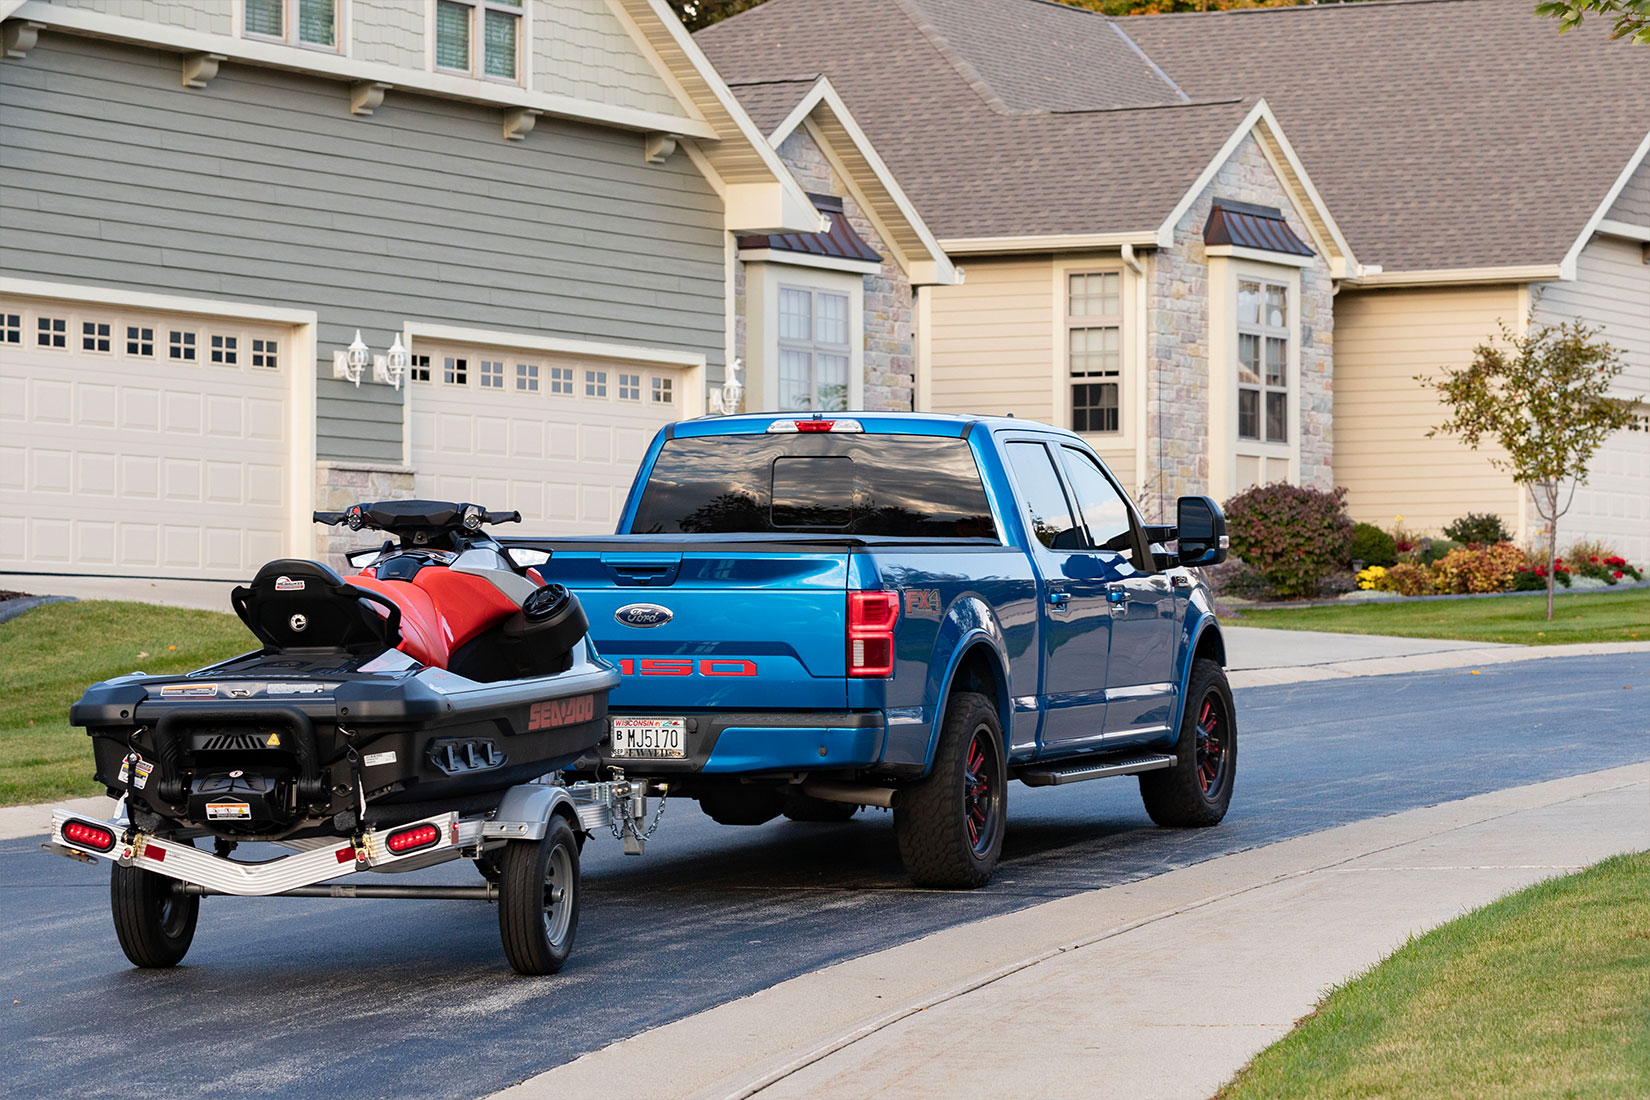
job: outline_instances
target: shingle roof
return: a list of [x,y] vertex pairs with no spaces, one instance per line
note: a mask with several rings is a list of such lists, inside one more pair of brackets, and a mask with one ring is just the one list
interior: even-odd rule
[[1593,19],[1562,37],[1553,21],[1533,18],[1528,0],[1408,0],[1126,18],[1119,23],[1191,96],[1237,91],[1265,97],[1361,262],[1399,270],[1559,263],[1650,128],[1650,49],[1624,41],[1607,42],[1605,20]]
[[[998,6],[974,0],[772,0],[699,33],[695,38],[728,80],[742,82],[818,72],[828,76],[937,237],[948,238],[1154,231],[1253,106],[1253,97],[1186,103],[1144,64],[1104,19],[1076,11],[1071,36],[1085,33],[1104,42],[1096,48],[1117,75],[1096,74],[1073,85],[1083,90],[1077,113],[1023,110],[1041,95],[1034,81],[993,89],[961,50],[982,51],[993,34],[1008,35],[1009,27],[968,32],[970,5],[985,13]],[[1002,63],[984,57],[985,71],[1004,81],[1003,68],[1031,61],[1042,40],[1017,61]],[[1016,41],[1027,42],[1046,31],[1049,14],[1039,10]],[[1071,17],[1051,8],[1052,17]]]
[[765,136],[770,136],[786,118],[818,80],[818,73],[814,74],[745,82],[729,81],[731,91]]

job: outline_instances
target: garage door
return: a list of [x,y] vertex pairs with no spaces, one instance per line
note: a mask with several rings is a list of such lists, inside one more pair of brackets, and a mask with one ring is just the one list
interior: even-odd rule
[[658,427],[681,418],[685,394],[683,367],[544,353],[520,353],[497,347],[442,345],[421,339],[413,351],[410,384],[411,453],[418,497],[475,503],[494,509],[518,509],[531,533],[603,534],[613,532],[639,462]]
[[1618,432],[1606,441],[1590,463],[1589,482],[1577,490],[1574,505],[1558,524],[1561,546],[1579,538],[1597,539],[1613,546],[1635,565],[1650,564],[1650,417],[1641,416],[1636,430]]
[[290,329],[97,305],[13,299],[0,301],[0,556],[1,568],[26,571],[233,579],[249,577],[262,562],[281,555],[286,514],[287,415]]

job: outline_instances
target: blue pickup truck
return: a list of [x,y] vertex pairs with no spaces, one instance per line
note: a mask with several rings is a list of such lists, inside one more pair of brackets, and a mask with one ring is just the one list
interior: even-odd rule
[[847,820],[863,805],[891,808],[903,863],[919,885],[975,887],[989,880],[1002,851],[1009,779],[1038,787],[1118,775],[1138,775],[1146,810],[1162,826],[1209,826],[1221,821],[1233,793],[1236,724],[1221,635],[1199,567],[1225,558],[1225,517],[1208,497],[1181,498],[1175,528],[1147,526],[1106,467],[1076,434],[1013,418],[868,413],[836,416],[742,415],[671,424],[656,436],[643,460],[614,537],[505,540],[514,559],[575,590],[588,612],[593,642],[624,678],[610,698],[611,738],[580,768],[666,783],[720,823],[757,825],[783,814],[799,820]]

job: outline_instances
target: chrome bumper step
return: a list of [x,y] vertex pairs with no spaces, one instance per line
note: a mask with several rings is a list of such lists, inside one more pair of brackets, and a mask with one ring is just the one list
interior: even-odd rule
[[1115,776],[1135,774],[1172,767],[1178,761],[1174,755],[1148,752],[1137,752],[1100,758],[1075,761],[1064,765],[1031,766],[1017,770],[1016,777],[1029,786],[1055,786]]

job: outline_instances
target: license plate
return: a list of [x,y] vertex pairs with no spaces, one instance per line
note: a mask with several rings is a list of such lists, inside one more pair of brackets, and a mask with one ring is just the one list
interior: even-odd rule
[[636,718],[612,717],[611,722],[611,757],[680,758],[685,757],[685,718]]

